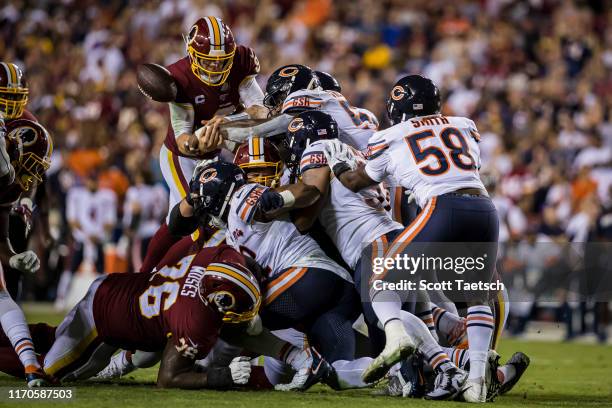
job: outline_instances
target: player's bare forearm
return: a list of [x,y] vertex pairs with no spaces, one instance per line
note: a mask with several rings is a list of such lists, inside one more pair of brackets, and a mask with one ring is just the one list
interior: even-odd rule
[[319,199],[313,204],[305,208],[292,212],[292,219],[297,229],[301,232],[308,231],[316,221],[324,204],[329,190],[330,170],[328,166],[324,166],[319,168],[310,169],[302,173],[302,182],[303,184],[316,187],[320,193]]
[[157,380],[157,386],[161,388],[200,389],[205,388],[224,388],[232,385],[233,383],[229,368],[213,369],[203,373],[194,371],[194,360],[183,356],[179,353],[171,340],[169,340],[163,353]]
[[279,192],[283,191],[287,191],[291,192],[294,197],[295,201],[291,208],[291,209],[295,209],[304,208],[312,205],[321,197],[321,193],[317,187],[300,182],[298,183],[292,184],[281,187],[275,190]]
[[342,172],[338,178],[345,187],[354,192],[357,192],[367,187],[377,184],[377,182],[371,179],[366,172],[364,167],[359,167],[358,169]]

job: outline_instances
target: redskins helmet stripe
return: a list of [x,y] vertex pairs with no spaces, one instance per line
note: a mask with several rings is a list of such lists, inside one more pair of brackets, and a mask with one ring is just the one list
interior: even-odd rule
[[228,279],[234,282],[246,292],[250,296],[254,303],[257,303],[261,296],[261,292],[258,284],[252,277],[252,275],[246,273],[238,268],[228,264],[222,263],[212,263],[207,266],[204,276],[220,276]]
[[216,50],[225,51],[225,43],[224,38],[225,34],[221,20],[219,18],[211,16],[204,17],[204,19],[209,29],[209,31],[212,35],[211,41],[211,45],[212,49]]
[[201,81],[210,86],[221,86],[227,79],[233,64],[233,60],[236,50],[236,44],[232,33],[228,26],[218,17],[208,16],[199,19],[194,23],[185,39],[188,54],[190,59],[192,71]]
[[251,163],[261,163],[265,162],[264,142],[263,138],[259,137],[254,137],[249,140],[249,154]]

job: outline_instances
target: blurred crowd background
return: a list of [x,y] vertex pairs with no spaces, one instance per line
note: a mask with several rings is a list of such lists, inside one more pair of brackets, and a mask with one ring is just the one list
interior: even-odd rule
[[[612,10],[610,1],[550,0],[513,1],[509,0],[452,1],[436,0],[356,0],[344,3],[327,0],[238,0],[216,1],[178,0],[151,1],[147,0],[14,0],[0,8],[0,53],[3,61],[13,61],[25,69],[30,89],[29,108],[53,135],[55,146],[52,166],[48,174],[49,234],[38,234],[35,244],[46,253],[45,267],[29,284],[25,299],[54,300],[61,272],[79,267],[72,256],[80,240],[73,218],[84,191],[103,191],[104,228],[95,233],[94,246],[102,249],[106,263],[94,262],[98,270],[133,269],[138,263],[138,251],[166,211],[163,206],[149,211],[147,228],[132,215],[139,210],[139,191],[146,191],[163,204],[165,192],[157,158],[169,121],[166,106],[146,100],[136,88],[135,67],[142,62],[169,64],[186,55],[182,35],[199,16],[220,15],[230,26],[239,43],[253,47],[261,63],[260,83],[264,88],[267,76],[283,63],[302,63],[335,75],[350,103],[376,112],[383,128],[387,126],[384,104],[389,88],[401,73],[420,73],[433,79],[443,92],[444,114],[471,117],[482,134],[483,175],[500,211],[502,241],[524,243],[523,252],[516,252],[509,270],[544,268],[529,262],[529,245],[539,241],[559,245],[569,242],[612,241]],[[550,317],[530,304],[515,309],[513,331],[519,335],[530,317],[567,321],[567,338],[594,329],[602,339],[607,321],[607,304],[573,304],[566,294],[559,294],[561,307]],[[567,320],[578,309],[579,322]]]

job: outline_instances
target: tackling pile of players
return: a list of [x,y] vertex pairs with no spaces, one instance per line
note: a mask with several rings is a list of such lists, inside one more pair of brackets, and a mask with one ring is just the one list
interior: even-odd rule
[[[260,67],[253,50],[236,44],[229,28],[218,17],[199,18],[185,38],[188,56],[167,67],[176,85],[176,100],[170,103],[170,122],[160,161],[163,175],[170,189],[170,210],[165,223],[153,237],[140,273],[100,276],[57,329],[45,331],[55,339],[36,349],[45,357],[41,371],[23,315],[0,286],[0,317],[7,339],[2,346],[14,349],[26,370],[29,387],[49,382],[117,377],[161,361],[157,385],[184,388],[223,388],[241,386],[301,391],[320,381],[337,390],[370,386],[385,376],[389,379],[385,392],[389,395],[484,402],[510,390],[528,367],[529,358],[517,352],[501,367],[495,350],[509,310],[503,293],[475,295],[468,301],[453,303],[439,293],[421,292],[415,297],[389,290],[369,291],[372,257],[394,257],[419,242],[497,242],[498,220],[496,211],[479,177],[479,134],[473,120],[442,115],[440,93],[431,80],[415,74],[402,77],[389,92],[387,110],[392,126],[381,131],[373,113],[350,105],[333,76],[296,63],[278,68],[269,78],[264,95],[255,79]],[[49,163],[50,137],[35,121],[9,121],[1,145],[0,177],[14,194],[3,201],[10,205],[40,180]],[[1,91],[5,119],[16,119],[22,111],[10,108],[26,88],[16,66],[4,63],[8,80],[0,68]],[[1,254],[11,268],[33,272],[39,263],[31,251],[14,254],[5,233]],[[264,367],[250,366],[251,357],[265,355]]]

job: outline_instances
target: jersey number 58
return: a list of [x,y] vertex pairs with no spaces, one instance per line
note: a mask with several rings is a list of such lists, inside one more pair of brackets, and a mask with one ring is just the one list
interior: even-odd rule
[[463,135],[459,129],[452,127],[447,127],[440,133],[439,138],[447,149],[446,153],[442,148],[435,146],[422,147],[421,142],[435,136],[432,130],[426,130],[404,137],[411,151],[417,165],[423,162],[432,156],[438,161],[432,167],[432,163],[419,168],[422,173],[429,176],[438,176],[447,172],[450,167],[450,162],[458,168],[465,171],[472,171],[477,169],[475,161],[469,151],[469,147]]

